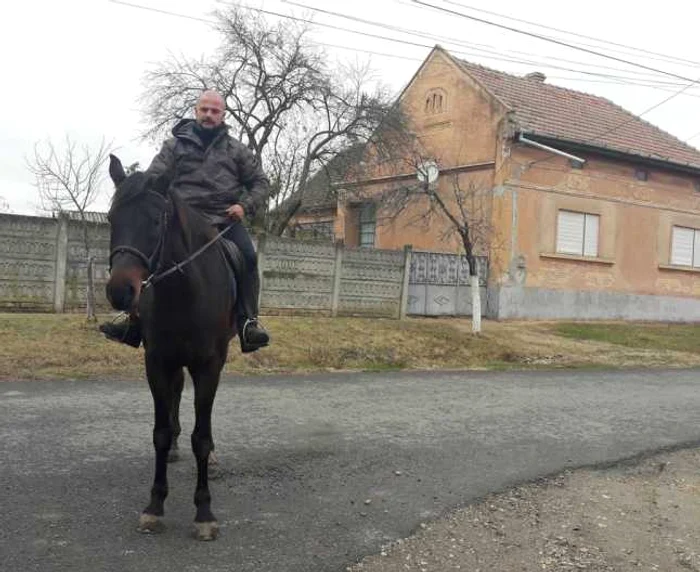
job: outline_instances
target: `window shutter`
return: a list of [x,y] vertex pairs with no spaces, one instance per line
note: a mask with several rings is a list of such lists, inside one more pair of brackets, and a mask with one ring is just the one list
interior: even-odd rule
[[695,233],[693,229],[678,227],[673,226],[672,235],[672,242],[671,263],[677,265],[692,266],[693,262],[693,250],[695,238]]
[[584,234],[584,224],[585,218],[583,214],[566,211],[559,211],[558,218],[557,247],[557,252],[562,253],[579,255],[583,254],[582,250]]
[[694,230],[694,242],[693,265],[695,267],[700,267],[700,233],[698,230]]
[[584,256],[598,257],[598,251],[599,221],[599,215],[585,214],[585,235],[583,252]]

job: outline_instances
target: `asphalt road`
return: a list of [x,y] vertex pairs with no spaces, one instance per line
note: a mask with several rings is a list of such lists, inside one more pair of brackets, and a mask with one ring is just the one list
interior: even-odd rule
[[169,467],[170,494],[166,506],[166,531],[160,536],[143,536],[135,531],[139,512],[147,502],[153,471],[151,400],[145,382],[9,382],[0,384],[0,570],[14,571],[224,571],[286,572],[340,571],[388,541],[407,536],[421,523],[490,492],[572,467],[611,462],[646,452],[700,441],[700,371],[684,371],[484,373],[480,372],[356,374],[230,379],[222,381],[214,411],[215,446],[220,460],[219,476],[211,483],[214,511],[221,523],[220,539],[210,544],[190,539],[195,473],[188,435],[192,428],[192,393],[189,381],[183,399],[182,461]]

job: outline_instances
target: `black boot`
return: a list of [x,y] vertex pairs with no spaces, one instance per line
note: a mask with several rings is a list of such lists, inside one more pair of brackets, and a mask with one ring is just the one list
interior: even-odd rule
[[140,346],[142,340],[140,323],[136,318],[130,317],[122,322],[107,322],[99,326],[100,331],[105,334],[108,339],[126,344],[136,348]]
[[242,353],[250,353],[268,345],[270,339],[268,333],[260,324],[256,318],[248,319],[242,316],[239,320],[239,335]]
[[242,353],[252,352],[269,345],[270,338],[268,334],[257,319],[259,288],[259,282],[257,269],[255,269],[238,278],[237,323]]

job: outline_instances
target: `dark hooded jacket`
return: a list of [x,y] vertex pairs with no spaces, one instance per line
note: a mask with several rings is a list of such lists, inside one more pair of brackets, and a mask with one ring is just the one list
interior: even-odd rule
[[186,118],[177,123],[172,132],[174,137],[165,141],[161,149],[147,170],[147,174],[157,176],[167,173],[173,173],[172,187],[185,202],[200,212],[215,226],[230,222],[225,210],[233,204],[242,204],[247,218],[252,218],[257,210],[263,206],[269,194],[269,183],[256,156],[242,143],[228,135],[228,126],[223,125],[208,146],[201,138],[195,120]]

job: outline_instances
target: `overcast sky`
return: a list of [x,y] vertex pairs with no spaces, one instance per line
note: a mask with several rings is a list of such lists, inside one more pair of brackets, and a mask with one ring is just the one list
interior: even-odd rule
[[[219,40],[208,23],[103,0],[25,0],[5,4],[0,22],[0,49],[4,82],[0,94],[0,193],[14,213],[37,214],[40,201],[25,163],[36,142],[50,137],[58,142],[68,133],[78,142],[93,145],[103,137],[114,141],[124,162],[147,166],[158,147],[140,140],[143,125],[137,99],[142,92],[142,74],[170,52],[198,57],[212,51]],[[398,92],[409,80],[434,43],[439,43],[458,57],[511,73],[545,72],[548,82],[606,97],[638,114],[665,100],[690,82],[497,28],[442,11],[421,6],[410,0],[297,0],[302,4],[376,22],[380,27],[306,9],[281,0],[250,0],[243,5],[314,20],[318,25],[313,28],[313,38],[324,45],[332,60],[370,60],[379,77]],[[439,7],[575,43],[586,43],[589,49],[686,78],[700,79],[700,52],[697,48],[697,24],[700,19],[700,2],[669,0],[661,3],[591,0],[580,2],[456,0],[420,0]],[[683,140],[698,135],[689,142],[700,146],[700,82],[647,114],[644,118]],[[127,0],[132,4],[204,19],[221,3],[214,0]],[[564,30],[646,50],[652,54],[568,35]],[[555,32],[472,9],[494,12],[563,30]],[[105,209],[111,190],[108,184],[95,210]],[[395,41],[344,32],[337,27],[400,40]],[[410,29],[429,38],[401,33],[387,27]],[[698,62],[681,62],[664,56]]]

